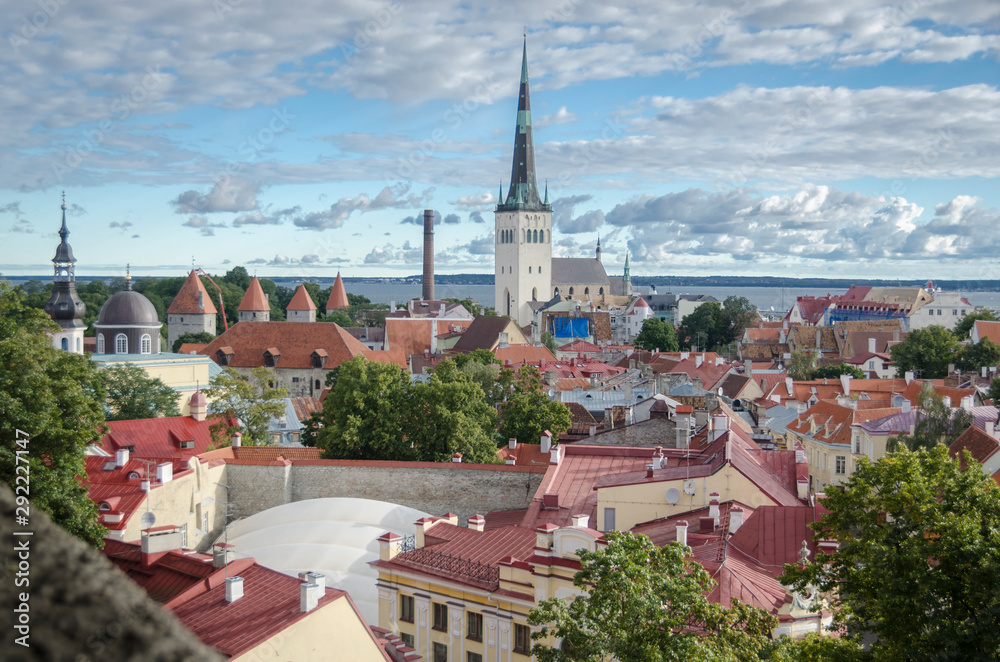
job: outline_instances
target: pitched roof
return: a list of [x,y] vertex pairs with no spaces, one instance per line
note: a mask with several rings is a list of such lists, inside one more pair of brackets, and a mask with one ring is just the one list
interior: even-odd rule
[[517,327],[510,318],[495,316],[477,316],[469,325],[462,337],[456,342],[454,349],[462,353],[474,351],[476,349],[488,349],[492,351],[497,345],[500,333],[505,331],[510,333],[511,329]]
[[385,346],[386,350],[398,353],[404,360],[415,354],[421,354],[431,350],[435,326],[439,329],[443,324],[430,319],[401,318],[393,319],[386,318],[385,323]]
[[326,305],[326,310],[335,310],[349,307],[349,303],[346,291],[340,272],[338,270],[336,278]]
[[506,348],[497,348],[494,352],[495,358],[505,364],[508,360],[514,365],[526,363],[537,363],[543,360],[548,361],[553,361],[557,360],[547,347],[543,346],[523,345],[510,345]]
[[270,307],[266,297],[262,289],[258,279],[255,275],[251,281],[243,298],[237,310],[246,312],[253,311],[270,311]]
[[286,308],[287,311],[312,311],[317,309],[315,304],[312,300],[304,284],[301,284]]
[[949,453],[954,457],[962,457],[962,451],[968,450],[977,461],[983,464],[998,452],[1000,452],[1000,441],[977,426],[973,425],[966,429],[949,447]]
[[[551,282],[553,286],[563,285],[594,284],[610,284],[603,264],[597,258],[551,258]],[[585,295],[581,292],[574,292],[574,297],[579,298]],[[591,295],[597,296],[598,292],[592,292]],[[565,296],[569,294],[568,292],[560,292]]]
[[312,368],[312,353],[318,349],[326,350],[327,356],[324,367],[329,370],[360,354],[370,353],[360,342],[333,322],[262,322],[244,321],[236,324],[202,349],[199,353],[218,361],[216,353],[224,347],[232,347],[233,354],[228,364],[232,367],[252,368],[264,365],[264,352],[271,347],[281,350],[276,368]]
[[182,285],[167,311],[168,314],[216,314],[217,310],[195,270],[192,270]]
[[308,396],[292,397],[291,402],[297,418],[301,422],[306,421],[310,416],[314,412],[322,410],[323,406],[319,398]]
[[1000,322],[980,320],[975,320],[974,325],[975,337],[978,337],[980,341],[985,338],[990,340],[996,344],[1000,344]]
[[[212,442],[210,427],[217,419],[212,416],[200,422],[189,416],[178,416],[135,420],[111,421],[107,423],[108,431],[100,441],[100,446],[106,451],[114,455],[117,450],[127,447],[134,447],[131,456],[137,458],[186,461],[190,458],[203,453]],[[194,441],[194,446],[189,449],[181,449],[180,444],[185,441]]]

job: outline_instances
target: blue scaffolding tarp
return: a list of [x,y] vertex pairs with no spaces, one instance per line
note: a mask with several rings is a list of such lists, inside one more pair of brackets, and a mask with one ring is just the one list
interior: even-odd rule
[[553,319],[552,323],[553,329],[553,335],[558,338],[584,338],[589,336],[589,319],[585,317],[576,318],[561,317]]

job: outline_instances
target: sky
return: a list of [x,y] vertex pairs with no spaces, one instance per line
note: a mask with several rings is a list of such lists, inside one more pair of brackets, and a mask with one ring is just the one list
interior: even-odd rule
[[742,0],[595,2],[589,0],[471,1],[439,0],[295,0],[175,0],[147,3],[100,0],[9,0],[0,5],[0,273],[11,276],[50,273],[64,190],[78,276],[107,275],[183,275],[194,264],[216,274],[239,264],[263,276],[406,276],[421,272],[422,209],[436,210],[435,259],[437,273],[493,273],[494,211],[500,187],[509,185],[523,39],[528,44],[537,177],[553,204],[553,256],[591,256],[599,237],[608,274],[620,274],[627,253],[635,275],[758,275],[1000,280],[1000,3],[995,0],[837,0]]

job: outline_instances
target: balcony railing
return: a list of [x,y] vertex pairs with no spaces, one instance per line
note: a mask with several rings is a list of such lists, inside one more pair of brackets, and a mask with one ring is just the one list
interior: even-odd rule
[[486,584],[495,590],[499,585],[499,567],[460,557],[433,550],[425,547],[411,551],[405,557],[406,562],[454,574]]

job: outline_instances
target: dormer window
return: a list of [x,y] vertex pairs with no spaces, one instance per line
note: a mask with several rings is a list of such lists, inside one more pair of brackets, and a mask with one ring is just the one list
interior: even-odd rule
[[140,476],[138,472],[132,471],[133,472],[129,472],[128,477],[129,480],[135,480],[140,478]]
[[316,349],[311,355],[312,367],[320,369],[324,368],[325,364],[328,354],[325,349]]
[[228,346],[219,348],[216,352],[217,363],[222,366],[229,366],[234,355],[234,349]]
[[264,363],[266,367],[275,368],[281,353],[279,349],[273,347],[265,350],[264,355]]
[[99,507],[100,512],[106,512],[111,511],[111,505],[106,502],[102,502]]
[[195,442],[192,440],[182,440],[180,443],[180,449],[185,450],[193,449],[195,446]]

